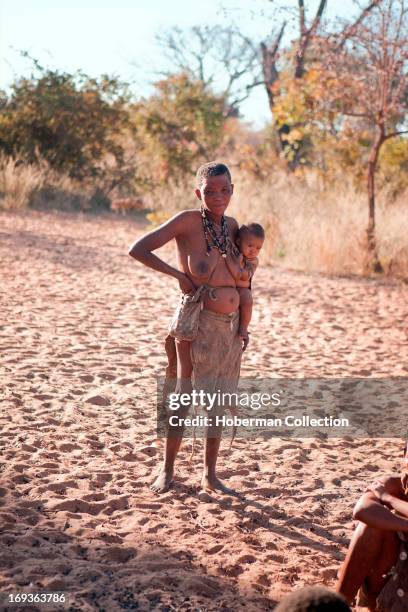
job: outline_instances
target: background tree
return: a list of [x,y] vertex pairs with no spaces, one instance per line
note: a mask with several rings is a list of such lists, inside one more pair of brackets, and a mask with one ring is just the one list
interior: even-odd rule
[[187,29],[175,27],[157,35],[157,41],[169,63],[170,69],[163,73],[167,76],[177,73],[184,73],[193,81],[202,81],[206,88],[219,93],[224,98],[224,107],[223,112],[226,117],[237,116],[239,112],[239,106],[250,94],[253,87],[259,84],[261,72],[259,58],[259,50],[256,44],[238,29],[232,26],[212,26],[198,25]]
[[225,102],[223,96],[217,96],[209,91],[203,81],[192,81],[187,74],[178,74],[155,83],[156,92],[149,98],[135,105],[132,112],[132,119],[136,132],[136,136],[142,147],[141,154],[145,161],[143,165],[152,184],[172,178],[176,181],[186,173],[190,176],[195,170],[198,163],[212,158],[222,138],[225,119],[223,112]]
[[380,151],[384,143],[392,138],[408,133],[408,0],[382,0],[366,18],[360,21],[348,34],[347,41],[340,39],[329,40],[330,48],[326,49],[329,75],[326,81],[325,92],[330,101],[331,108],[335,108],[338,114],[358,128],[364,127],[368,131],[370,139],[370,149],[367,162],[368,220],[367,233],[367,250],[368,254],[367,267],[375,271],[381,271],[382,267],[378,257],[375,234],[375,176],[379,160]]
[[[287,121],[283,112],[276,113],[276,103],[279,99],[279,105],[282,109],[282,101],[289,88],[289,94],[292,98],[296,96],[296,91],[307,74],[307,67],[308,53],[313,47],[313,43],[317,38],[323,15],[327,6],[327,0],[320,0],[315,14],[309,26],[307,22],[306,8],[304,0],[297,0],[297,6],[299,30],[298,35],[290,52],[282,53],[281,49],[282,41],[288,22],[284,20],[271,39],[271,43],[262,42],[260,46],[262,61],[263,82],[267,92],[270,109],[277,128],[280,151],[289,159],[289,165],[292,169],[297,166],[303,153],[301,143],[295,138],[289,136],[292,127],[298,129],[301,125],[297,111],[295,121]],[[375,0],[362,9],[356,19],[343,27],[339,40],[339,46],[343,45],[361,21],[378,5],[381,0]],[[280,61],[283,55],[285,62]]]
[[[35,72],[30,78],[22,78],[13,84],[10,95],[2,94],[0,101],[0,149],[7,155],[32,163],[41,158],[47,160],[51,167],[77,179],[83,179],[87,177],[103,177],[113,169],[125,165],[125,152],[120,140],[121,135],[130,127],[127,109],[129,98],[126,87],[116,79],[104,75],[98,79],[91,78],[79,71],[73,74],[45,69],[34,60]],[[107,166],[104,162],[108,156],[112,160]]]

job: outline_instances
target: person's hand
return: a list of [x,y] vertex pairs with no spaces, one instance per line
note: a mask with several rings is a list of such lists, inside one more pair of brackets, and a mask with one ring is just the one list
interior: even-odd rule
[[381,481],[377,480],[366,488],[366,492],[370,492],[374,493],[378,500],[384,505],[389,506],[390,504],[391,495],[387,492],[384,485]]
[[239,328],[238,333],[242,341],[242,348],[243,352],[245,351],[248,345],[249,341],[249,333],[246,329],[242,328]]
[[247,336],[243,338],[243,346],[242,348],[243,352],[245,351],[249,343],[249,335],[247,335]]
[[185,294],[195,291],[196,287],[195,286],[187,275],[183,273],[179,278],[179,286],[184,295]]

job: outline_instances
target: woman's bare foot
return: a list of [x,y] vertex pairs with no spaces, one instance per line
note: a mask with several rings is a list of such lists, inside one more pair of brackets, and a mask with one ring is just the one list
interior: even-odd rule
[[201,486],[204,491],[219,491],[225,494],[230,495],[237,495],[237,492],[234,490],[225,486],[216,476],[212,476],[204,475],[201,482]]
[[173,479],[173,471],[166,471],[163,467],[155,480],[150,487],[151,490],[157,493],[163,493],[168,491],[172,483]]

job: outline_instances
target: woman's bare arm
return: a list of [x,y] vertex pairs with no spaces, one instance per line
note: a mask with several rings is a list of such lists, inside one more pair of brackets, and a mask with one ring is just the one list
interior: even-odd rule
[[401,515],[408,518],[408,502],[402,500],[392,496],[388,496],[388,506],[393,509]]
[[369,491],[373,493],[381,503],[389,508],[394,510],[401,515],[408,518],[408,503],[405,499],[401,499],[403,494],[401,480],[400,478],[390,477],[387,481],[380,479],[376,481],[369,487]]
[[176,215],[164,224],[135,241],[129,249],[129,255],[145,265],[155,270],[171,276],[178,280],[183,291],[188,292],[195,288],[193,284],[186,274],[170,265],[165,262],[152,252],[163,246],[173,239],[188,233],[191,216],[190,211],[185,211]]
[[[385,501],[389,498],[392,498],[406,505],[406,503],[398,497],[402,492],[401,484],[398,478],[392,476],[381,479],[380,483],[382,488],[377,494],[372,489],[363,494],[355,506],[353,514],[353,518],[363,522],[369,526],[384,530],[408,532],[408,513],[403,516],[398,516],[391,511],[389,502]],[[377,486],[374,483],[373,489]]]
[[383,530],[408,532],[408,518],[400,517],[394,514],[376,498],[367,493],[360,498],[355,507],[353,514],[353,518],[367,524],[368,526]]

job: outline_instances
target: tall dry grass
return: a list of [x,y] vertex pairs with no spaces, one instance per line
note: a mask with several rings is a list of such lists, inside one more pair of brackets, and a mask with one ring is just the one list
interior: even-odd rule
[[[0,154],[0,209],[6,210],[11,209],[24,209],[31,206],[41,208],[64,210],[87,210],[100,203],[103,198],[98,195],[97,186],[91,182],[86,183],[75,181],[66,174],[54,171],[44,159],[35,164],[28,164]],[[106,200],[107,206],[110,200]]]
[[35,192],[40,190],[44,184],[45,176],[44,168],[39,165],[33,166],[25,164],[20,161],[4,156],[0,156],[0,208],[5,209],[23,209],[27,207]]
[[[269,263],[279,262],[288,267],[308,271],[319,271],[336,274],[364,274],[366,259],[365,236],[368,215],[367,198],[365,192],[358,192],[347,177],[329,186],[314,171],[306,171],[300,178],[277,169],[268,179],[260,180],[242,171],[234,172],[235,192],[228,212],[242,223],[257,221],[265,227],[267,236],[262,255],[262,262]],[[95,186],[76,183],[68,177],[51,170],[45,163],[31,167],[0,156],[0,209],[24,208],[30,205],[52,208],[85,210],[90,208]],[[393,200],[388,192],[384,190],[377,195],[376,226],[379,257],[387,274],[408,279],[408,264],[407,215],[408,191]],[[152,211],[147,215],[152,224],[157,226],[179,210],[198,207],[194,192],[194,179],[186,176],[182,183],[171,181],[143,195],[144,206]]]
[[[368,218],[367,195],[363,192],[358,192],[347,178],[328,189],[316,173],[308,172],[300,179],[282,172],[272,176],[268,181],[258,182],[245,175],[235,176],[235,192],[230,211],[242,222],[256,221],[264,225],[267,233],[263,257],[264,261],[271,262],[282,261],[286,266],[308,271],[320,271],[337,274],[364,274],[366,259],[366,230]],[[395,200],[391,200],[386,190],[377,195],[376,225],[379,256],[386,273],[408,277],[408,242],[406,237],[408,226],[406,211],[408,193],[402,194]]]
[[[345,178],[330,187],[314,171],[306,171],[301,178],[278,170],[267,180],[260,181],[243,172],[234,172],[235,191],[228,212],[241,223],[260,222],[265,228],[267,236],[262,254],[262,261],[271,264],[279,262],[288,267],[306,271],[318,271],[334,274],[364,274],[366,267],[366,230],[368,218],[367,195],[363,192],[358,192],[350,179]],[[406,211],[408,192],[393,200],[385,189],[377,197],[376,221],[379,256],[386,274],[408,278],[408,242],[406,237],[408,226]],[[145,200],[154,211],[147,216],[155,227],[179,210],[197,207],[198,203],[194,194],[194,179],[189,180],[182,184],[170,183],[158,189]]]

